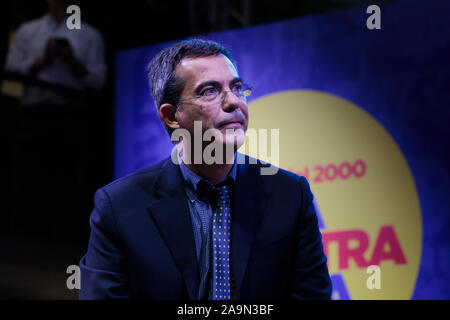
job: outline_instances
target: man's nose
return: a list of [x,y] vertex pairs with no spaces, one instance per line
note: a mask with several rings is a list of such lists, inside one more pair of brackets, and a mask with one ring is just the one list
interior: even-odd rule
[[240,107],[241,104],[245,103],[245,102],[242,98],[238,97],[230,90],[224,90],[222,98],[222,106],[225,112],[232,112],[236,109]]

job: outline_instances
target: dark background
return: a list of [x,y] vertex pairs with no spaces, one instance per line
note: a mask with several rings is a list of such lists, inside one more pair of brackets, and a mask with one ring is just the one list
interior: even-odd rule
[[[16,230],[12,223],[25,199],[16,191],[27,186],[26,179],[19,179],[18,163],[32,162],[34,153],[21,153],[19,160],[17,154],[17,135],[21,114],[17,98],[0,93],[1,112],[1,138],[4,151],[1,160],[3,170],[2,207],[0,219],[0,298],[15,299],[77,299],[77,291],[66,289],[66,268],[70,265],[76,265],[86,250],[89,237],[89,215],[92,210],[94,191],[113,180],[114,60],[115,52],[124,49],[215,32],[299,17],[358,6],[380,3],[384,1],[344,0],[233,0],[229,1],[221,0],[164,0],[92,1],[80,0],[74,2],[81,7],[81,18],[99,30],[103,35],[106,47],[105,56],[108,68],[108,78],[104,88],[90,98],[90,102],[78,116],[86,121],[87,135],[83,141],[82,155],[78,149],[64,154],[57,166],[51,168],[62,182],[57,187],[73,197],[71,203],[61,203],[57,210],[50,212],[37,202],[27,204],[33,218],[28,221],[24,230]],[[47,11],[47,3],[43,0],[6,0],[1,3],[0,63],[4,66],[9,39],[22,23],[42,16]],[[37,185],[49,190],[55,179],[42,179]],[[59,155],[58,150],[50,149],[46,151],[48,156]],[[47,114],[47,121],[58,121],[57,115]],[[2,70],[2,81],[11,77]],[[52,135],[58,135],[58,131],[53,131]],[[73,139],[78,139],[75,131]]]

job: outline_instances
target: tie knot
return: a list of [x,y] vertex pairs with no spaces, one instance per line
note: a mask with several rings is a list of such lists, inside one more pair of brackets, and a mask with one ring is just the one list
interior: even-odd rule
[[229,203],[231,198],[231,189],[232,179],[227,179],[227,180],[215,186],[213,186],[209,183],[203,180],[200,180],[197,185],[198,194],[198,198],[204,202],[208,202],[212,204],[216,208],[220,204]]
[[216,189],[216,196],[214,204],[214,208],[222,207],[231,205],[230,204],[232,186],[231,188],[232,179],[229,179],[220,184],[215,187]]

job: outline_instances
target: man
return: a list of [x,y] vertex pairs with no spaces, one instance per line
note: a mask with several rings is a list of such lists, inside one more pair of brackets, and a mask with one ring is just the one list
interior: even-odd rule
[[[227,50],[215,42],[200,40],[191,40],[178,43],[160,52],[149,65],[152,92],[161,120],[177,143],[175,154],[162,162],[118,180],[98,191],[95,198],[95,208],[91,216],[91,236],[87,253],[81,260],[81,299],[116,298],[195,299],[330,299],[331,285],[316,216],[312,202],[313,197],[306,179],[280,169],[273,175],[261,175],[262,163],[250,164],[250,158],[235,152],[243,141],[248,122],[248,111],[246,97],[250,89],[239,76],[234,61]],[[211,132],[217,147],[211,154],[215,161],[211,163],[207,155],[208,143],[194,144],[200,123],[200,134]],[[227,156],[227,148],[233,150]]]

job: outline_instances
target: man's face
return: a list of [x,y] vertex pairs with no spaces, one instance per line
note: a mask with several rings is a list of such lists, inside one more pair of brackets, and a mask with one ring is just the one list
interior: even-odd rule
[[[242,83],[237,71],[229,59],[222,55],[216,56],[212,56],[192,58],[185,58],[178,64],[175,70],[178,76],[184,80],[185,86],[181,95],[181,108],[178,109],[175,116],[181,128],[187,129],[193,138],[194,130],[194,121],[202,121],[202,132],[211,129],[218,130],[219,143],[228,144],[233,143],[237,148],[243,144],[248,124],[248,110],[246,98],[237,96],[230,91]],[[213,101],[208,102],[196,97],[207,95],[210,92],[218,90],[221,92],[220,96]],[[230,134],[230,131],[236,132]]]

